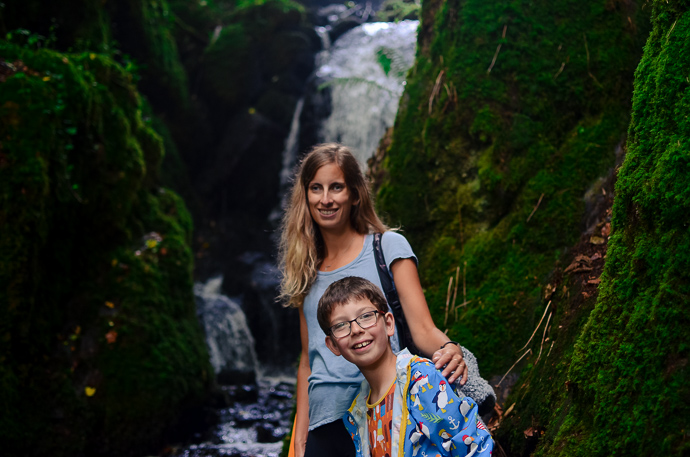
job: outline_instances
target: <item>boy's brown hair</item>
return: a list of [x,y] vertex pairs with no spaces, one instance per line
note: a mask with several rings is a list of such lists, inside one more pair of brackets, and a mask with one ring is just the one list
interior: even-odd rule
[[389,311],[387,303],[380,289],[370,281],[360,277],[350,276],[336,281],[329,286],[324,293],[318,303],[317,318],[319,324],[325,334],[330,335],[330,318],[333,311],[336,307],[345,305],[354,300],[361,300],[366,299],[372,303],[379,312],[385,313]]

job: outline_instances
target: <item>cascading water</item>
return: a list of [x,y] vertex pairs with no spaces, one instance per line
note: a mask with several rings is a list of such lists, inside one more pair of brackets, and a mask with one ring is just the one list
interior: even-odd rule
[[194,289],[198,314],[205,332],[210,361],[219,382],[229,384],[250,383],[255,381],[258,365],[254,339],[249,329],[244,313],[239,304],[220,293],[223,277],[219,276],[209,280],[204,284],[196,283]]
[[[286,195],[298,156],[298,152],[307,150],[313,144],[300,144],[301,119],[305,104],[328,106],[309,107],[312,124],[316,123],[317,132],[312,142],[339,142],[349,146],[364,168],[368,158],[374,154],[380,140],[386,131],[394,122],[399,100],[404,90],[406,74],[413,63],[416,47],[416,33],[419,21],[407,20],[397,23],[378,22],[362,24],[345,33],[332,44],[328,33],[328,27],[316,27],[315,31],[322,41],[322,49],[316,56],[315,91],[307,96],[308,102],[303,96],[297,104],[283,152],[283,167],[281,171],[281,206],[271,213],[269,219],[276,227],[286,203]],[[328,96],[324,97],[322,91],[328,91]],[[325,112],[325,118],[317,118]]]
[[331,94],[331,115],[322,122],[319,134],[321,142],[337,141],[349,146],[362,165],[373,155],[385,131],[394,123],[399,101],[404,89],[406,73],[414,61],[418,21],[405,20],[398,23],[365,23],[349,31],[336,40],[327,56],[315,72],[322,83],[319,88],[329,87]]

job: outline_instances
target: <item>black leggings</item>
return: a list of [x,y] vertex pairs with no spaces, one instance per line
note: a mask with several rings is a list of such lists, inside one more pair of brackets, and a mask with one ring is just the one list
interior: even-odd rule
[[308,432],[305,453],[305,457],[355,457],[355,452],[354,443],[341,420],[338,420],[318,427]]

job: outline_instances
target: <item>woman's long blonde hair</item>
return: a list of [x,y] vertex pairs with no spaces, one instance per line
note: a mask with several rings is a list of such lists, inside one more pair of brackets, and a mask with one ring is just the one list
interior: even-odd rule
[[375,232],[384,232],[388,229],[379,218],[375,211],[371,192],[357,160],[345,146],[335,143],[327,143],[315,146],[303,159],[298,168],[290,196],[289,205],[283,217],[279,253],[279,263],[282,274],[279,299],[287,306],[298,307],[302,305],[309,290],[317,275],[318,268],[324,257],[323,240],[318,226],[311,216],[307,199],[307,188],[317,172],[324,165],[335,163],[343,172],[346,185],[351,193],[353,201],[359,200],[358,204],[351,207],[350,221],[353,227],[360,235]]

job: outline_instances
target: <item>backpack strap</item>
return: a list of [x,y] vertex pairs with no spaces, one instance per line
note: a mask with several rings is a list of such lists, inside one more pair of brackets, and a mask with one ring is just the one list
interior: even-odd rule
[[420,354],[419,350],[415,346],[407,323],[404,314],[394,282],[392,274],[388,268],[384,256],[381,243],[382,237],[382,233],[375,233],[373,237],[373,247],[377,270],[386,299],[392,311],[398,333],[401,349],[407,347],[410,352],[414,354]]

